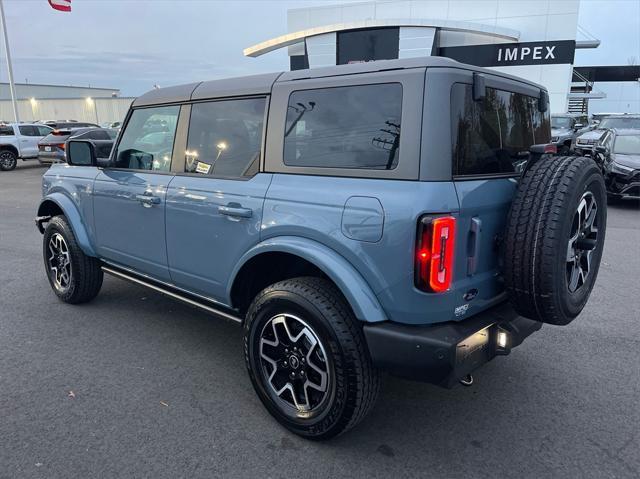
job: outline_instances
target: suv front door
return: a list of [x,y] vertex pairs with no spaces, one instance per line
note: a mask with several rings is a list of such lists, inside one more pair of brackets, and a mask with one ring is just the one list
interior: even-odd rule
[[112,156],[111,166],[102,170],[94,181],[94,215],[97,252],[102,259],[163,281],[170,281],[167,260],[165,232],[165,202],[167,189],[174,175],[171,171],[174,139],[180,110],[180,105],[134,109]]
[[182,167],[170,186],[167,193],[166,221],[167,254],[171,277],[176,286],[227,304],[227,283],[234,267],[245,252],[259,242],[264,199],[273,175],[259,172],[259,164],[262,151],[266,104],[266,97],[255,97],[202,102],[191,105],[190,121],[187,143],[176,147],[176,163]]
[[20,153],[22,158],[33,158],[38,156],[38,142],[44,137],[41,134],[38,126],[28,125],[19,125],[18,127],[20,135],[19,138],[19,145]]

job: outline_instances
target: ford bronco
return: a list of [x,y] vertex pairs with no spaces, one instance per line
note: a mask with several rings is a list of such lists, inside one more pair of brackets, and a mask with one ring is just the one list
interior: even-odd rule
[[565,326],[581,312],[594,285],[603,249],[606,218],[606,197],[602,174],[592,158],[544,155],[551,137],[547,92],[536,83],[436,57],[383,61],[202,82],[150,91],[134,101],[109,159],[99,157],[100,141],[68,140],[68,164],[53,165],[43,177],[43,197],[35,219],[43,237],[44,266],[53,291],[63,301],[74,304],[89,301],[99,293],[104,273],[142,285],[242,325],[244,332],[244,354],[249,377],[266,409],[290,431],[314,439],[328,439],[356,425],[374,405],[382,371],[446,387],[472,383],[472,372],[495,357],[508,354],[545,323]]

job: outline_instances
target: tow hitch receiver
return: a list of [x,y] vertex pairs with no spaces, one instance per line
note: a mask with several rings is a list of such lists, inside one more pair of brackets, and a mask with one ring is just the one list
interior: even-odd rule
[[452,387],[460,382],[465,385],[473,384],[472,372],[498,355],[507,355],[527,337],[541,328],[542,323],[530,320],[518,315],[508,303],[505,303],[461,322],[449,322],[431,325],[408,325],[388,322],[364,325],[364,331],[370,353],[375,365],[393,374],[446,387]]

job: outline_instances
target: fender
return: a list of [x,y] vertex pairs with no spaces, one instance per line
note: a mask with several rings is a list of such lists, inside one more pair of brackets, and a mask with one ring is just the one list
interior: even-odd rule
[[88,256],[97,257],[93,246],[87,234],[86,229],[81,216],[76,206],[71,199],[63,193],[59,192],[54,192],[46,196],[42,199],[38,208],[38,216],[43,216],[47,213],[43,207],[45,203],[49,201],[54,203],[62,210],[70,225],[76,240],[82,251]]
[[316,241],[301,237],[289,236],[281,236],[268,239],[256,245],[243,255],[230,276],[231,280],[227,286],[227,298],[231,299],[231,289],[240,270],[244,264],[252,258],[263,253],[272,252],[289,253],[300,257],[312,263],[322,271],[334,282],[344,295],[352,308],[357,319],[367,322],[379,322],[388,320],[386,315],[377,298],[365,280],[350,262],[333,250]]

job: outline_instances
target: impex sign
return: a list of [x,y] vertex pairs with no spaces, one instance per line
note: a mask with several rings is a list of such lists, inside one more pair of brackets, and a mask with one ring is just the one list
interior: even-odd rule
[[438,49],[439,56],[451,58],[461,62],[484,67],[497,66],[531,65],[548,64],[573,64],[575,49],[575,40],[563,40],[562,41],[511,43],[489,44],[468,46],[442,47]]

